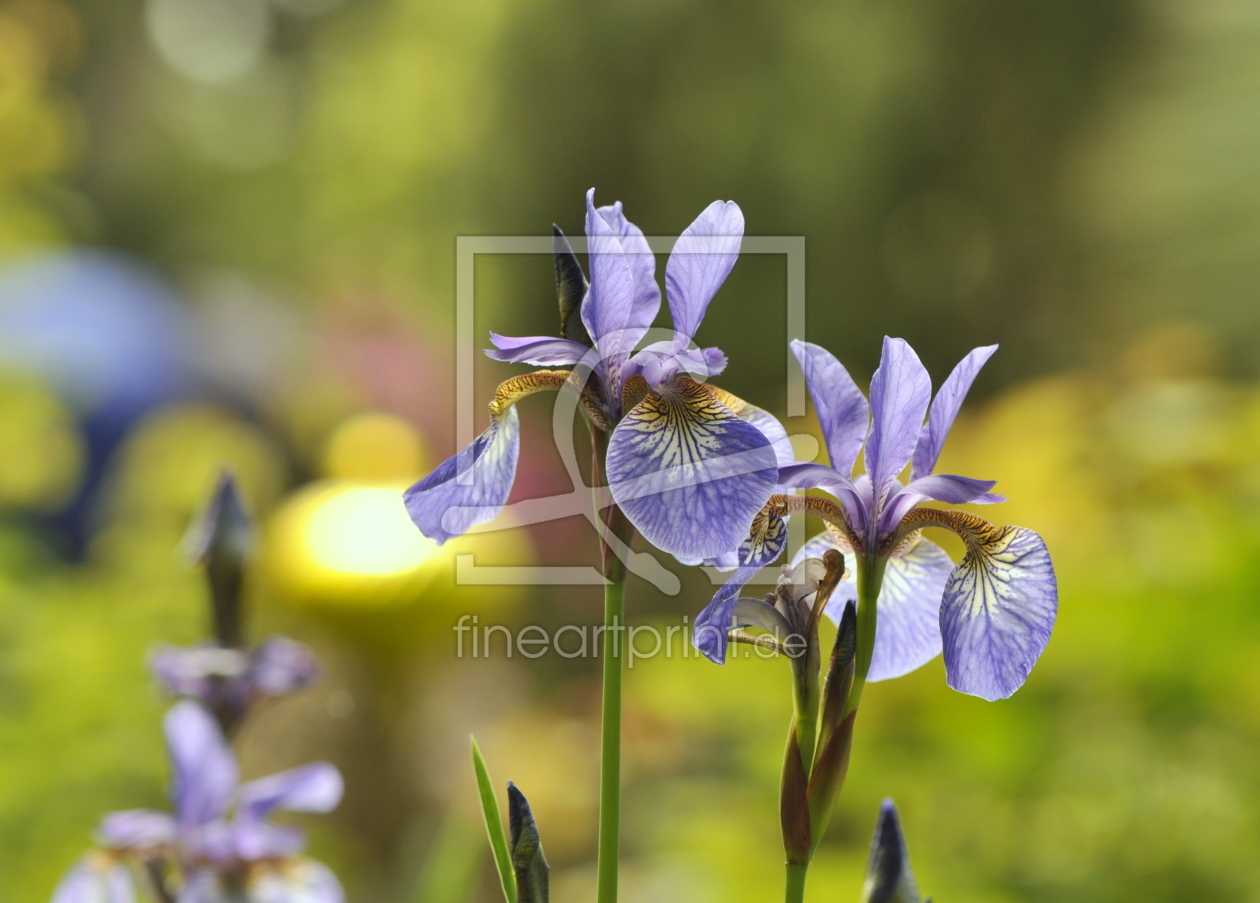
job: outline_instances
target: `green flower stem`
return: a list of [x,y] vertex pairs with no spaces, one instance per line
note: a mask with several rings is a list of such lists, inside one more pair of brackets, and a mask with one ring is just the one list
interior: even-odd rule
[[621,635],[624,629],[624,602],[625,578],[623,572],[618,579],[610,579],[605,588],[605,628],[603,636],[602,724],[597,867],[597,903],[616,903],[618,890],[622,678],[623,672]]
[[860,556],[856,558],[858,597],[858,616],[854,680],[844,712],[846,717],[858,708],[873,656],[877,625],[877,603],[887,563],[887,556]]
[[788,864],[787,869],[785,903],[803,903],[808,866],[808,862],[801,864]]

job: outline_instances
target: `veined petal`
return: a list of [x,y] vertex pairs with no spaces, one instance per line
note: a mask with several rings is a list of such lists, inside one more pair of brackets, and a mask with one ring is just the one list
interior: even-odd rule
[[341,800],[344,787],[342,777],[337,768],[327,762],[316,762],[249,782],[240,787],[238,801],[240,814],[259,820],[278,809],[290,811],[327,812],[335,808]]
[[[920,536],[913,545],[888,561],[877,604],[877,621],[875,645],[867,680],[878,681],[901,676],[919,668],[941,652],[940,612],[945,585],[955,564],[939,546]],[[838,624],[848,603],[857,601],[856,575],[850,568],[829,599],[825,612],[832,621]],[[794,556],[793,563],[810,558],[820,558],[827,549],[848,550],[828,531],[811,538]]]
[[811,394],[827,447],[831,466],[839,472],[847,476],[851,474],[869,427],[870,419],[870,407],[866,398],[841,363],[821,346],[799,340],[792,340],[791,348],[803,369],[807,386]]
[[493,519],[500,512],[510,493],[514,480],[519,453],[519,419],[515,408],[510,408],[465,449],[448,459],[427,477],[415,484],[404,493],[406,508],[412,520],[424,535],[441,544],[464,533],[473,526]]
[[176,825],[174,819],[166,813],[152,810],[127,810],[107,814],[97,830],[97,839],[101,846],[113,849],[133,850],[150,849],[174,843],[176,838]]
[[[912,547],[888,561],[878,600],[876,636],[868,680],[877,681],[899,677],[918,669],[942,652],[940,620],[943,593],[954,564],[945,550],[921,536]],[[837,611],[834,616],[837,623],[841,612]]]
[[492,332],[489,337],[497,350],[486,350],[485,354],[493,360],[511,363],[521,363],[539,366],[572,366],[582,361],[588,349],[579,343],[565,339],[544,336],[524,337],[518,338],[502,336]]
[[739,600],[740,589],[763,567],[770,564],[781,554],[787,543],[787,528],[782,519],[773,516],[757,517],[749,534],[738,550],[741,564],[696,619],[693,630],[693,646],[716,664],[724,664],[728,643],[728,635]]
[[249,903],[344,903],[344,893],[335,875],[324,865],[314,860],[304,858],[291,861],[281,862],[252,874],[248,890]]
[[711,558],[737,547],[747,536],[749,525],[770,496],[776,483],[777,467],[771,442],[758,430],[735,415],[701,384],[681,374],[673,384],[647,396],[622,418],[611,436],[607,454],[607,470],[612,496],[634,526],[654,545],[666,552],[692,558]]
[[587,193],[586,227],[591,278],[591,284],[581,311],[583,323],[599,351],[608,373],[615,373],[638,341],[630,327],[636,293],[634,276],[622,247],[619,235],[594,206],[594,188]]
[[611,205],[596,209],[618,237],[633,278],[634,288],[634,297],[627,325],[628,330],[637,331],[637,335],[627,336],[628,348],[633,348],[650,327],[660,308],[661,294],[655,279],[655,257],[642,231],[624,216],[622,203],[618,201]]
[[871,400],[872,420],[864,451],[866,470],[872,479],[874,503],[877,510],[882,506],[887,492],[913,455],[931,396],[931,385],[928,373],[913,350],[904,340],[885,337],[880,365],[871,381]]
[[125,864],[101,853],[89,853],[72,868],[60,881],[53,893],[50,903],[135,903],[136,892],[132,875]]
[[786,467],[796,463],[790,440],[786,430],[778,419],[765,410],[715,386],[709,385],[709,391],[738,417],[757,428],[767,439],[774,449],[777,462],[780,467]]
[[938,391],[932,402],[927,424],[922,427],[913,456],[912,474],[914,479],[926,476],[933,471],[951,427],[971,386],[982,367],[997,349],[996,345],[975,348],[957,365]]
[[1006,698],[1022,685],[1034,664],[1047,645],[1057,614],[1057,583],[1049,553],[1042,538],[1027,528],[1009,526],[995,529],[974,543],[951,575],[945,587],[940,619],[948,684],[956,690],[990,700]]
[[239,773],[234,756],[216,720],[198,703],[186,700],[175,705],[164,718],[164,731],[174,773],[173,793],[178,822],[183,827],[195,826],[218,818],[226,811],[237,788]]
[[681,234],[671,251],[666,268],[666,285],[668,301],[675,331],[694,338],[710,302],[731,271],[738,257],[744,231],[744,221],[741,209],[732,201],[715,201]]
[[881,517],[879,535],[880,540],[896,530],[903,517],[919,503],[929,500],[935,500],[951,504],[984,503],[988,500],[1001,501],[1001,496],[990,496],[990,491],[997,482],[952,475],[930,475],[912,481],[900,489],[894,488],[887,499]]

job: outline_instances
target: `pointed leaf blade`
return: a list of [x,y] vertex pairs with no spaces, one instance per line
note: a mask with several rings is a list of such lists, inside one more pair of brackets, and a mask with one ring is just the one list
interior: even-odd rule
[[494,786],[475,738],[471,737],[471,749],[485,825],[507,903],[516,903],[517,891],[515,874],[498,803],[494,790]]

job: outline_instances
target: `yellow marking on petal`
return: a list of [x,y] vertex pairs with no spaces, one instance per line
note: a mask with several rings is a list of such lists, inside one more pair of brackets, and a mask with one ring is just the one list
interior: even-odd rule
[[672,384],[658,392],[650,392],[626,414],[623,422],[624,428],[653,437],[650,444],[652,457],[663,459],[660,470],[697,464],[709,458],[708,452],[721,451],[723,430],[711,428],[732,415],[723,405],[715,399],[706,386],[684,375],[678,375]]
[[511,407],[526,396],[544,391],[557,391],[566,387],[580,393],[579,398],[587,415],[600,430],[608,431],[612,427],[589,386],[580,384],[575,374],[566,370],[539,370],[512,378],[501,383],[496,390],[495,397],[489,406],[492,418],[498,420]]
[[737,416],[741,415],[743,411],[750,407],[749,403],[729,392],[725,390],[709,384],[705,384],[705,387],[711,395],[728,408]]
[[646,379],[640,375],[636,374],[629,377],[624,383],[621,394],[622,410],[629,411],[639,404],[651,391]]
[[491,416],[496,421],[510,408],[524,397],[543,391],[557,391],[567,384],[572,371],[562,370],[540,370],[510,378],[500,384],[496,390],[494,398],[489,407]]
[[780,516],[796,513],[803,513],[816,516],[827,524],[829,533],[849,547],[850,551],[862,548],[862,543],[848,523],[842,508],[834,501],[824,498],[804,496],[772,495],[765,508]]

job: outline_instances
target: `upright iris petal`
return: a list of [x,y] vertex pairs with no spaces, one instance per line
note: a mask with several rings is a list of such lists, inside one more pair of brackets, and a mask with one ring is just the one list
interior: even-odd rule
[[913,456],[913,477],[917,479],[932,473],[953,423],[976,377],[984,365],[997,349],[997,344],[975,348],[957,365],[938,391],[931,404],[931,408],[927,423],[923,426]]
[[587,193],[586,229],[588,237],[588,255],[591,278],[589,291],[581,309],[582,320],[600,355],[615,387],[620,365],[629,355],[642,334],[632,327],[638,290],[634,276],[617,231],[594,207],[594,188]]
[[174,770],[174,789],[175,805],[181,827],[196,825],[218,818],[228,809],[237,785],[239,775],[235,759],[218,725],[210,714],[197,703],[185,701],[177,704],[168,712],[164,722],[165,735]]
[[851,474],[868,429],[870,418],[870,408],[866,398],[841,363],[822,347],[799,340],[792,340],[791,349],[802,367],[824,437],[832,468],[846,477]]
[[912,457],[931,396],[930,377],[914,352],[904,340],[885,338],[880,364],[871,381],[871,397],[872,423],[865,447],[866,470],[872,482],[873,499],[877,507],[881,506],[895,480]]
[[632,332],[627,338],[628,347],[633,348],[642,338],[656,317],[660,306],[661,294],[655,278],[655,257],[642,231],[625,217],[622,203],[618,200],[613,205],[597,208],[596,212],[601,216],[618,238],[633,280],[634,293],[626,328]]
[[710,302],[729,274],[737,261],[744,231],[744,221],[741,209],[733,202],[715,201],[680,235],[670,255],[666,268],[666,289],[674,330],[683,337],[694,338]]
[[736,548],[747,534],[748,526],[774,490],[778,471],[776,456],[770,441],[757,429],[735,415],[701,384],[681,375],[674,382],[648,395],[623,417],[610,438],[606,468],[613,497],[626,516],[650,543],[665,551],[690,558],[711,558]]
[[948,682],[953,689],[990,700],[1008,697],[1021,686],[1048,643],[1057,613],[1057,582],[1049,554],[1043,539],[1027,528],[1007,526],[974,543],[946,583],[940,617]]

